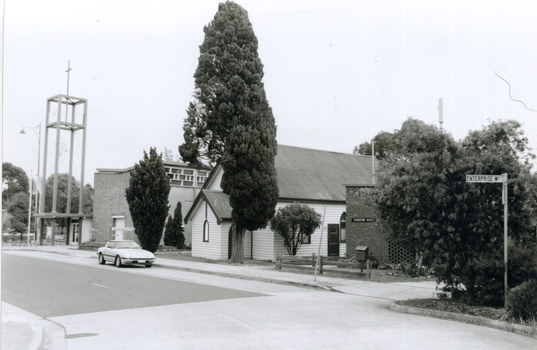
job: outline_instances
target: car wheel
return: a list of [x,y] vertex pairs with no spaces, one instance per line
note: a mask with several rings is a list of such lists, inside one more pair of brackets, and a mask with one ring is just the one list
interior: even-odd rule
[[105,261],[104,257],[102,253],[100,253],[98,258],[99,260],[99,264],[103,265],[104,264],[106,263],[106,259]]
[[146,269],[147,268],[151,268],[152,264],[145,264]]
[[115,259],[115,265],[116,267],[120,267],[122,266],[121,259],[119,255],[117,255]]

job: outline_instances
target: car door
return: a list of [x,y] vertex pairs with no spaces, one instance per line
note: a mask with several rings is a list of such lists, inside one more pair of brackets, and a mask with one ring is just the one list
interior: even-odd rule
[[115,242],[112,241],[108,242],[108,243],[103,251],[103,255],[106,261],[114,261],[115,256],[113,253],[114,246]]

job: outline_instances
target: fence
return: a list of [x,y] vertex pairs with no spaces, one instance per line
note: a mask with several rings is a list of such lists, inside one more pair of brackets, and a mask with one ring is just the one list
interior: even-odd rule
[[[276,258],[276,268],[281,270],[282,266],[289,267],[291,266],[300,268],[315,269],[317,258],[316,254],[313,252],[311,257],[284,256],[279,253]],[[359,269],[362,275],[364,266],[362,262],[346,262],[338,261],[339,257],[327,257],[321,255],[319,258],[318,272],[323,274],[323,266],[327,266],[348,267],[356,269],[356,272],[350,272],[353,274],[357,274]],[[367,260],[367,274],[370,279],[371,274],[370,260]],[[349,273],[349,271],[336,271],[340,273]]]

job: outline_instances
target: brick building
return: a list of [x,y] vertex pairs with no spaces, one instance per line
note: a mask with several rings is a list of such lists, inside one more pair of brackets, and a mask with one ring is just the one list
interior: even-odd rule
[[373,204],[370,192],[375,185],[367,184],[356,184],[352,185],[345,185],[346,189],[346,212],[345,225],[347,240],[347,254],[351,255],[353,250],[358,246],[367,246],[369,249],[369,255],[374,257],[380,263],[399,263],[413,260],[413,256],[398,244],[390,240],[388,233],[383,230],[381,222],[373,208]]
[[[133,223],[125,196],[125,190],[129,186],[130,172],[134,167],[123,169],[98,169],[94,176],[94,196],[92,237],[99,241],[106,241],[112,239],[136,239]],[[169,215],[173,215],[176,206],[179,200],[182,206],[182,217],[187,213],[209,174],[208,170],[198,170],[182,163],[168,162],[164,161],[163,163],[171,184],[169,199]],[[184,231],[185,243],[191,243],[192,231],[191,225],[186,225]]]

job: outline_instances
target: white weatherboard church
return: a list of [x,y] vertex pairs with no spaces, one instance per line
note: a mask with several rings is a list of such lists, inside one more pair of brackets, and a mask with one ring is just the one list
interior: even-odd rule
[[[275,159],[275,165],[279,190],[279,199],[276,210],[295,201],[308,205],[321,215],[325,212],[323,235],[321,247],[321,256],[346,256],[345,212],[346,208],[346,193],[345,184],[353,183],[372,184],[372,156],[366,156],[325,151],[289,146],[278,145],[278,153]],[[213,259],[229,259],[231,254],[230,237],[232,209],[227,195],[223,193],[220,185],[223,173],[222,167],[217,165],[204,185],[184,219],[185,223],[192,222],[192,256]],[[278,253],[288,254],[281,237],[268,228],[254,231],[246,231],[244,242],[244,258],[274,261]],[[311,235],[310,242],[304,242],[296,256],[310,256],[318,251],[321,234],[321,227]]]

